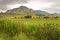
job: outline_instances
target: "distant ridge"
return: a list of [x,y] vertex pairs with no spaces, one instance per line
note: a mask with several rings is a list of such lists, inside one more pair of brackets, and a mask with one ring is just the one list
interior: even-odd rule
[[47,12],[39,10],[36,10],[37,15],[41,15],[50,14]]

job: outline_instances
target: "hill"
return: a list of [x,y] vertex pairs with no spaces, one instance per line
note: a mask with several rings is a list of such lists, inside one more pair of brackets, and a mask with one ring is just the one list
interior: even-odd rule
[[19,6],[21,7],[16,8],[6,11],[6,13],[13,13],[20,14],[23,15],[21,14],[31,15],[35,15],[37,13],[32,9],[28,8],[24,6]]
[[21,7],[16,8],[6,11],[6,13],[13,13],[20,14],[23,15],[21,14],[32,15],[44,15],[49,13],[44,11],[38,10],[34,10],[24,6],[19,6]]

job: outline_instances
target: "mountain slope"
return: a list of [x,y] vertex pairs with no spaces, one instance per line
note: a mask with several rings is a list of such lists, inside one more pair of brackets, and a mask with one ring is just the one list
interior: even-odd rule
[[36,10],[37,15],[45,15],[50,13],[44,11],[38,10]]
[[22,14],[33,15],[40,15],[38,16],[48,14],[48,12],[43,11],[39,10],[35,10],[28,8],[24,6],[20,6],[20,7],[12,9],[7,11],[6,13],[11,13]]
[[34,10],[32,9],[30,9],[24,6],[20,6],[20,7],[13,9],[7,11],[6,13],[13,13],[22,14],[26,14],[31,15],[29,14],[33,15],[31,14],[36,14]]

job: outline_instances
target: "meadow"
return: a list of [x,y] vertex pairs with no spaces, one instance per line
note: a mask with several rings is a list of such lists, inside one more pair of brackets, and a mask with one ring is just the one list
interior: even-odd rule
[[38,19],[30,19],[32,18],[24,19],[18,19],[12,18],[14,19],[7,18],[9,19],[5,18],[0,18],[0,40],[60,40],[60,18],[56,18],[58,19],[55,18],[51,19],[53,18],[49,19],[51,18],[44,19],[46,18]]

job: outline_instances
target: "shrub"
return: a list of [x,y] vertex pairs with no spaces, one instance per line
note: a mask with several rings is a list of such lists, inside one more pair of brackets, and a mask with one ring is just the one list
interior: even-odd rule
[[48,17],[43,17],[46,18],[50,18]]
[[32,16],[26,16],[23,18],[32,18]]

